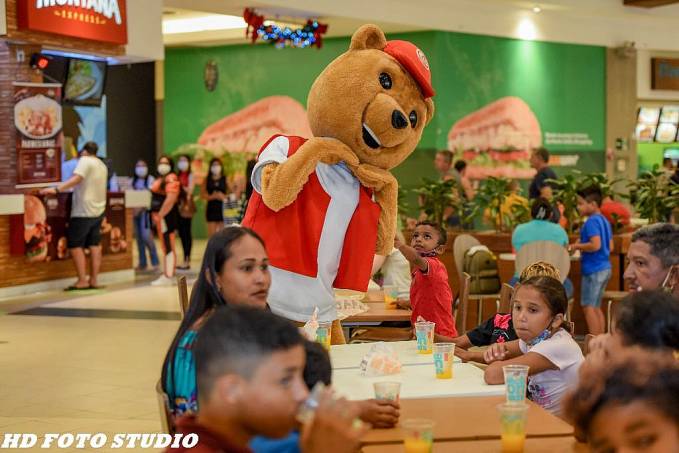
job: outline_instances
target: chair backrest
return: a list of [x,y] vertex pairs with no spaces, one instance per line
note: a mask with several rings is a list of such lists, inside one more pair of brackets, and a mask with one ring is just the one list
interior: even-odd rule
[[512,286],[506,283],[503,283],[500,292],[499,304],[498,308],[498,312],[502,313],[506,313],[511,312],[511,299],[513,295],[514,289]]
[[168,395],[164,392],[160,379],[155,386],[157,400],[159,408],[161,426],[163,433],[171,434],[175,434],[175,428],[174,421],[170,407]]
[[453,254],[454,260],[458,275],[460,279],[460,283],[462,284],[464,268],[463,270],[464,255],[466,251],[472,247],[481,244],[478,240],[472,236],[467,234],[461,234],[456,237],[453,244]]
[[179,300],[180,309],[182,320],[188,309],[189,303],[189,298],[187,284],[187,280],[185,276],[181,276],[177,278],[177,284]]
[[562,284],[567,277],[570,270],[570,257],[566,249],[553,241],[535,241],[524,245],[520,248],[516,256],[515,269],[519,274],[526,267],[538,261],[544,261],[554,266],[559,271]]
[[458,297],[459,301],[459,305],[457,311],[456,324],[458,335],[463,335],[466,331],[467,314],[469,302],[469,292],[471,284],[471,276],[463,271],[460,276],[462,276],[459,295]]

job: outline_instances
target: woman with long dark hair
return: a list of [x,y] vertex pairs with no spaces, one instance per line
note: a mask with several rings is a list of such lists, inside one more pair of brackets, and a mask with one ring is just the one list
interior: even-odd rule
[[177,175],[182,188],[178,206],[179,212],[177,227],[182,246],[184,259],[183,264],[176,267],[181,270],[186,270],[190,269],[190,261],[192,245],[192,219],[196,210],[195,204],[193,200],[194,185],[194,179],[191,170],[192,161],[190,156],[186,154],[182,154],[177,159]]
[[251,229],[240,227],[228,227],[214,234],[208,242],[198,278],[193,288],[189,307],[165,358],[162,370],[162,385],[169,398],[171,407],[176,417],[187,412],[194,413],[197,409],[195,364],[191,350],[199,328],[216,307],[229,304],[240,305],[249,305],[265,309],[271,278],[268,268],[268,258],[262,239]]
[[166,156],[160,156],[157,167],[158,175],[151,188],[152,196],[151,210],[153,222],[157,230],[164,256],[163,265],[163,274],[151,284],[157,286],[165,286],[174,284],[174,278],[176,267],[175,236],[178,218],[178,200],[181,188],[177,176],[174,172],[174,166],[172,160]]

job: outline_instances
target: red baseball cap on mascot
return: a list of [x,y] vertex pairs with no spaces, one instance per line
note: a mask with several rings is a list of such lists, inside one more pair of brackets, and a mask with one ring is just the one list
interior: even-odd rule
[[410,74],[418,84],[425,98],[431,98],[435,93],[432,85],[430,68],[426,57],[422,51],[410,42],[399,40],[388,41],[383,51],[395,58]]

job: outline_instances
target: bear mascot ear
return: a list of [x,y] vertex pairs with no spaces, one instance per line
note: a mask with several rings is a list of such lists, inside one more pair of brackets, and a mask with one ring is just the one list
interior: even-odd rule
[[427,119],[426,124],[430,124],[429,123],[433,117],[435,112],[435,109],[433,101],[431,98],[428,98],[424,100],[427,108]]
[[349,50],[361,50],[372,49],[383,50],[386,45],[386,38],[383,32],[375,25],[367,24],[362,26],[353,34]]

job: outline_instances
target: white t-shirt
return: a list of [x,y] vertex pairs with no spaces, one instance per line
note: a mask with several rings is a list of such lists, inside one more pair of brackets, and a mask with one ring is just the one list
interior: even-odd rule
[[532,352],[542,355],[559,368],[555,370],[547,370],[529,377],[528,382],[528,388],[530,399],[545,409],[557,416],[561,415],[561,400],[565,393],[574,387],[578,381],[578,370],[584,359],[581,349],[569,333],[563,329],[560,329],[549,338],[532,347],[528,346],[523,340],[519,339],[519,346],[522,352]]
[[[384,279],[383,284],[397,286],[399,294],[399,299],[409,300],[410,296],[410,289],[412,278],[410,264],[401,252],[394,247],[391,252],[387,255],[384,263],[380,269]],[[381,289],[372,279],[369,283],[369,290]]]
[[82,177],[83,181],[74,188],[71,217],[80,217],[95,218],[100,216],[104,213],[106,204],[107,183],[108,171],[106,166],[98,157],[83,155],[79,160],[77,165],[73,173]]

